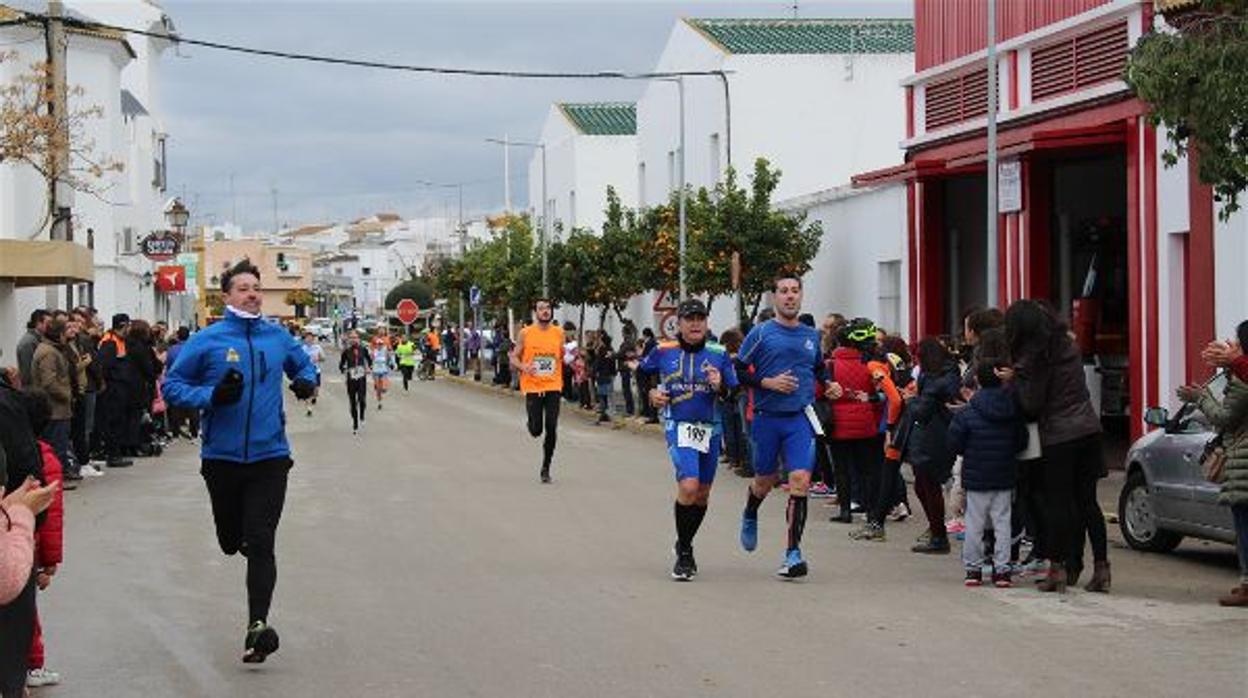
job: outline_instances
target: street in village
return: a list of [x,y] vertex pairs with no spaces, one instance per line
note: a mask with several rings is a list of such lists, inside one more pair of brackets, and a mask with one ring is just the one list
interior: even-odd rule
[[[552,486],[537,483],[539,445],[524,432],[521,401],[496,390],[441,379],[391,391],[380,411],[370,402],[366,428],[352,438],[343,382],[330,370],[313,418],[289,402],[286,418],[296,461],[278,541],[279,581],[271,621],[282,633],[282,650],[261,666],[239,664],[244,623],[243,559],[222,557],[215,541],[195,445],[179,440],[161,458],[140,460],[67,494],[66,564],[41,603],[49,660],[71,678],[42,696],[649,696],[1038,695],[1056,678],[1070,696],[1244,696],[1248,623],[1241,611],[1209,602],[1236,582],[1235,553],[1230,546],[1187,541],[1172,555],[1147,555],[1126,549],[1112,525],[1113,594],[1042,595],[1023,582],[1011,590],[964,589],[957,555],[925,557],[908,551],[921,526],[913,520],[889,526],[887,543],[856,543],[815,504],[805,542],[812,576],[793,584],[772,577],[781,555],[784,507],[778,496],[763,504],[759,551],[747,555],[736,542],[745,481],[722,469],[697,546],[700,575],[692,584],[670,581],[672,480],[661,439],[635,429],[598,427],[565,404]],[[1120,477],[1102,483],[1102,503],[1112,507]]]

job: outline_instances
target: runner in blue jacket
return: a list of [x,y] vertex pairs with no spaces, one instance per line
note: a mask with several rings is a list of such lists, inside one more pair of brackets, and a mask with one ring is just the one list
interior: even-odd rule
[[292,380],[291,387],[296,396],[305,400],[315,393],[316,370],[299,344],[285,329],[261,316],[260,271],[245,258],[222,275],[221,286],[227,307],[224,319],[192,336],[168,371],[163,394],[170,405],[201,410],[201,472],[209,491],[218,541],[226,556],[240,551],[247,559],[248,622],[242,661],[257,664],[278,648],[278,634],[266,621],[276,581],[274,547],[276,530],[284,503],[288,473],[293,463],[284,429],[283,372]]

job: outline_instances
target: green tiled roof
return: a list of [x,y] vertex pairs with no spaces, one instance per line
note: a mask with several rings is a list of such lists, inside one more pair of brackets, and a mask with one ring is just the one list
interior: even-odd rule
[[736,54],[848,54],[905,53],[914,51],[914,24],[912,20],[896,19],[686,19],[689,24],[728,52]]
[[558,106],[581,134],[603,136],[636,134],[636,103],[614,103],[561,103]]

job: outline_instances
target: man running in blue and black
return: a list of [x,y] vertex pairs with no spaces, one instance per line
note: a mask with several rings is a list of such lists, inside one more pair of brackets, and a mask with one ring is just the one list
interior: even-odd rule
[[283,374],[291,379],[290,388],[299,400],[310,399],[316,392],[316,370],[296,338],[260,313],[263,299],[259,269],[245,258],[221,274],[221,291],[226,305],[224,319],[192,335],[165,376],[164,395],[170,405],[202,411],[201,473],[209,494],[219,547],[227,555],[242,554],[247,560],[246,582],[249,620],[244,640],[243,662],[260,663],[279,648],[279,637],[267,620],[277,577],[275,541],[293,461],[285,430]]
[[721,428],[716,418],[717,400],[726,399],[738,383],[732,360],[722,345],[707,341],[707,308],[700,300],[690,299],[681,303],[678,309],[679,328],[678,341],[660,343],[637,367],[638,374],[655,374],[658,384],[649,393],[650,404],[661,409],[669,453],[675,469],[677,488],[674,510],[677,539],[675,547],[676,561],[670,576],[677,581],[689,581],[698,573],[692,543],[705,515],[719,459]]
[[773,289],[775,317],[754,327],[743,341],[736,364],[738,379],[754,388],[754,418],[751,429],[755,478],[749,489],[741,527],[740,541],[745,551],[752,551],[757,547],[758,510],[763,500],[777,483],[779,458],[782,454],[789,477],[789,498],[786,516],[788,525],[786,555],[777,575],[788,580],[806,576],[809,568],[799,549],[807,514],[807,496],[815,454],[815,439],[818,420],[813,411],[815,379],[827,382],[827,373],[820,354],[820,338],[817,331],[799,322],[802,294],[801,279],[793,277],[777,278]]

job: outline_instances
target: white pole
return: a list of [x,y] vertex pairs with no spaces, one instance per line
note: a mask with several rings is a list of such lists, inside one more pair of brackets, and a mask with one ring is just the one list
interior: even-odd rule
[[686,297],[685,264],[686,246],[686,194],[685,121],[685,97],[683,77],[677,77],[679,100],[679,243],[679,300],[683,301]]
[[996,19],[996,0],[987,0],[987,145],[987,283],[987,306],[996,308],[999,303],[998,291],[999,277],[998,225],[997,136],[997,60],[995,23]]
[[542,209],[543,213],[541,253],[542,257],[542,274],[543,296],[549,297],[548,265],[548,252],[550,232],[550,226],[548,206],[547,187],[546,145],[543,143],[539,145],[542,155]]
[[503,139],[504,159],[505,210],[509,215],[512,209],[511,193],[509,155],[509,135],[505,134]]

